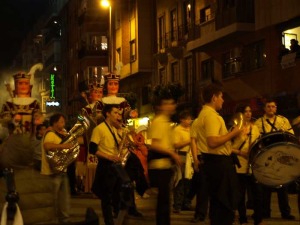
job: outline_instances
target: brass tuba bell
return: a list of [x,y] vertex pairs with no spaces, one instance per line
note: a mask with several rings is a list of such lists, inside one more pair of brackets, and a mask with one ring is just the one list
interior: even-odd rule
[[59,150],[47,151],[46,156],[52,170],[57,173],[62,172],[74,161],[75,161],[79,154],[80,148],[77,138],[83,134],[87,131],[90,125],[89,120],[85,117],[81,115],[78,115],[76,124],[72,127],[68,134],[61,142],[61,144],[66,143],[71,143],[73,144],[72,148]]

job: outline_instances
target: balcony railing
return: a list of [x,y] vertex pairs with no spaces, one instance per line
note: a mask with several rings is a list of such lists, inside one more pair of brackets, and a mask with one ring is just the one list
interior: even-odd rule
[[89,56],[107,57],[108,57],[108,51],[107,49],[103,50],[99,45],[89,45],[91,46],[82,47],[78,52],[78,58],[80,59]]
[[200,38],[201,34],[200,33],[200,27],[199,22],[197,23],[192,23],[185,25],[181,25],[177,27],[177,29],[166,33],[161,37],[159,39],[159,49],[168,49],[174,47],[180,46],[184,46],[187,42]]

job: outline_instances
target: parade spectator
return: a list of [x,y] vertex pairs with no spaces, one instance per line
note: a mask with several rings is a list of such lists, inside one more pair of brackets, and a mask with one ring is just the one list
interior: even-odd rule
[[298,54],[300,51],[300,47],[297,40],[295,39],[291,39],[290,42],[291,46],[290,44],[290,52],[293,52],[291,53],[296,52]]

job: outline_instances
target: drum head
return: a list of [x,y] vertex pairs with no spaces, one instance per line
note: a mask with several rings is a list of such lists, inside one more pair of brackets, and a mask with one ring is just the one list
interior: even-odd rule
[[259,182],[265,185],[275,187],[287,184],[291,182],[296,180],[300,175],[300,146],[296,144],[283,142],[284,143],[275,143],[260,151],[254,156],[253,155],[251,166],[253,174],[257,180]]

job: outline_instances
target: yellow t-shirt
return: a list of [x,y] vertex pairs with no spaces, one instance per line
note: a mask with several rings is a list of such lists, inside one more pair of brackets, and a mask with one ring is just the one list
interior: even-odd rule
[[[274,126],[275,126],[278,132],[279,131],[285,131],[294,134],[294,132],[292,128],[288,119],[280,115],[276,115],[275,120]],[[260,118],[255,121],[255,124],[258,128],[261,134],[262,133],[266,132],[265,133],[273,132],[277,131],[276,130],[271,128],[273,127],[267,122],[267,118],[264,114],[264,116]],[[272,125],[274,121],[270,121],[271,123]]]
[[194,128],[196,132],[197,148],[202,152],[211,154],[224,155],[230,155],[232,151],[231,149],[231,145],[230,141],[226,142],[226,143],[215,148],[209,148],[207,144],[207,137],[215,136],[219,136],[227,134],[228,132],[223,119],[212,107],[205,105],[204,105],[198,117]]
[[[179,144],[186,141],[190,140],[190,127],[188,127],[186,128],[181,125],[179,125],[174,128],[173,135],[174,141],[173,139],[174,144]],[[190,149],[190,145],[187,145],[178,150],[181,152],[185,152],[187,153]]]
[[[170,149],[170,151],[175,151],[173,143],[172,130],[171,124],[169,120],[170,119],[163,115],[157,115],[153,120],[149,129],[149,136],[150,138],[159,140],[161,147],[165,148],[166,149]],[[150,161],[148,167],[150,169],[166,169],[171,168],[172,164],[172,162],[170,158],[165,158],[161,159],[155,159]]]
[[41,174],[45,175],[49,175],[53,174],[53,172],[50,167],[49,163],[46,157],[46,150],[44,148],[44,143],[49,143],[60,144],[62,140],[61,138],[52,131],[50,131],[46,133],[43,139],[42,146],[42,151],[41,168]]
[[[105,153],[109,155],[118,155],[118,148],[114,138],[112,134],[109,129],[105,123],[106,122],[103,122],[94,128],[90,141],[93,142],[98,145],[98,151]],[[114,133],[117,140],[119,142],[121,139],[117,133],[118,133],[116,128],[111,126],[110,127],[112,132]]]

